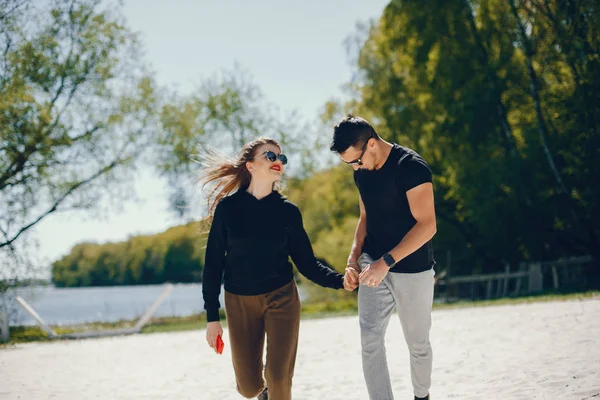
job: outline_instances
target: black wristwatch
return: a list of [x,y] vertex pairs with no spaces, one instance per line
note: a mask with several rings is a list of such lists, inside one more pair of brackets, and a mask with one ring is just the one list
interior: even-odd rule
[[388,253],[385,253],[382,257],[388,267],[391,268],[396,264],[396,262],[392,256]]

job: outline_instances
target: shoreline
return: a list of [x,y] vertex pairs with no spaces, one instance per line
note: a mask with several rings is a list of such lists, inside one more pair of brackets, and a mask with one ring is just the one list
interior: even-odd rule
[[[585,292],[564,294],[556,293],[549,293],[520,297],[511,297],[488,300],[462,301],[448,303],[434,302],[433,311],[439,310],[473,308],[552,302],[578,301],[594,299],[600,299],[600,291]],[[356,296],[347,296],[344,298],[307,302],[302,305],[302,319],[307,320],[349,316],[357,315],[357,308]],[[142,330],[142,334],[165,332],[178,332],[204,329],[206,325],[206,317],[205,313],[184,317],[161,317],[153,318]],[[6,343],[0,343],[0,349],[19,343],[36,342],[58,342],[71,339],[56,339],[52,340],[37,326],[18,326],[10,327],[10,340]],[[138,320],[124,320],[110,323],[95,323],[71,325],[51,325],[57,334],[61,334],[109,329],[132,328]],[[222,324],[225,329],[227,325],[223,310],[220,310]]]

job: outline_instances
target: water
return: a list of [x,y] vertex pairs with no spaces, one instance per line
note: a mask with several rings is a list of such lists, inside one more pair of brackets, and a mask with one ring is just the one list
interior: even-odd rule
[[[165,285],[141,285],[139,286],[89,287],[77,288],[31,287],[9,291],[10,296],[19,295],[28,302],[46,323],[52,325],[68,325],[92,322],[113,322],[121,320],[130,320],[139,318],[149,308],[165,289]],[[153,316],[187,316],[203,312],[202,284],[176,284],[168,297],[155,312]],[[37,323],[17,304],[16,313],[11,313],[10,325],[33,325]],[[223,305],[223,289],[220,298],[221,305]]]
[[[140,285],[136,286],[89,287],[77,288],[29,287],[8,291],[8,297],[21,296],[40,316],[48,325],[69,325],[93,322],[115,322],[121,320],[132,320],[140,318],[161,294],[165,289],[165,285]],[[170,294],[153,315],[157,317],[166,316],[189,316],[203,312],[202,284],[176,284]],[[10,325],[34,325],[38,323],[20,306],[15,301],[10,316]],[[223,308],[223,289],[221,289],[220,302]],[[299,288],[300,299],[305,298]]]

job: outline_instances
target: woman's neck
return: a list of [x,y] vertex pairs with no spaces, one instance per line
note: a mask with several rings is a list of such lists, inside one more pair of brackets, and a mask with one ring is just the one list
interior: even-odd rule
[[248,193],[252,195],[259,200],[271,194],[273,190],[273,182],[256,182],[253,180],[250,184],[246,190]]

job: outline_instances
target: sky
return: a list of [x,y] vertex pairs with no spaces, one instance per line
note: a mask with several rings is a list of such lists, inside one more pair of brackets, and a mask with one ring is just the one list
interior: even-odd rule
[[[342,85],[350,80],[352,69],[344,44],[346,38],[355,34],[357,22],[379,18],[388,0],[318,0],[288,1],[272,0],[238,1],[174,0],[170,1],[146,0],[124,0],[122,11],[131,30],[139,33],[145,52],[144,58],[160,85],[176,88],[182,94],[196,89],[199,83],[223,70],[232,70],[236,64],[249,74],[263,92],[267,100],[288,111],[296,110],[301,116],[311,120],[316,118],[322,105],[332,97],[343,98]],[[133,235],[158,233],[181,223],[168,211],[166,183],[143,169],[138,175],[134,184],[140,201],[124,205],[123,209],[109,214],[102,218],[79,213],[51,215],[37,225],[32,233],[39,244],[39,257],[46,266],[70,252],[73,246],[81,242],[95,242],[122,241]]]

